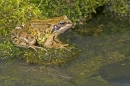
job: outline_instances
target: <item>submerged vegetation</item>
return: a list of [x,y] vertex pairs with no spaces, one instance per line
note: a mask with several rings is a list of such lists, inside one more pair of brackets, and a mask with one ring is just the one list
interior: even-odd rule
[[[53,49],[47,49],[47,51],[42,50],[38,50],[37,52],[31,49],[27,49],[15,47],[11,42],[10,39],[10,34],[11,30],[18,26],[22,24],[24,24],[28,21],[32,19],[42,19],[49,18],[57,16],[66,15],[74,22],[74,26],[77,22],[77,26],[79,24],[80,26],[83,22],[84,24],[86,20],[90,20],[93,16],[94,18],[93,14],[96,14],[97,16],[98,12],[100,11],[104,13],[106,15],[110,15],[110,17],[113,17],[113,13],[115,15],[114,18],[117,14],[118,15],[120,16],[115,18],[117,18],[128,17],[129,15],[129,4],[130,2],[127,0],[113,0],[115,1],[109,0],[76,0],[78,1],[72,0],[62,0],[60,1],[52,0],[9,0],[11,1],[5,0],[0,0],[0,39],[1,37],[0,46],[0,56],[2,59],[18,57],[25,59],[27,63],[49,64],[54,64],[56,65],[65,63],[75,58],[77,52],[75,48],[71,45],[68,47],[67,47],[70,51],[63,49],[57,49],[59,50]],[[102,31],[100,27],[102,27],[103,26],[99,26],[99,29],[93,29],[92,31],[92,28],[88,30],[87,34],[92,34],[94,33],[96,35],[100,32]],[[113,31],[119,31],[114,29]]]

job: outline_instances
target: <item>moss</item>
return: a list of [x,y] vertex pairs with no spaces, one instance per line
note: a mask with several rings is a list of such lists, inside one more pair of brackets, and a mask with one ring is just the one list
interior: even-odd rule
[[28,4],[26,1],[22,0],[9,0],[11,1],[4,0],[0,0],[1,4],[0,5],[0,35],[5,35],[5,36],[9,34],[10,32],[15,26],[20,25],[23,23],[24,23],[32,18],[37,18],[39,17],[41,13],[39,9],[32,4]]

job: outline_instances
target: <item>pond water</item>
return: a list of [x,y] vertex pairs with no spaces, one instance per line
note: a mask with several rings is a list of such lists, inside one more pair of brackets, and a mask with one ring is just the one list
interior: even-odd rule
[[[23,61],[19,59],[15,59],[11,60],[11,62],[5,62],[10,60],[5,59],[1,59],[0,62],[0,86],[130,86],[130,60],[129,62],[130,56],[129,52],[130,50],[130,33],[127,31],[121,32],[121,33],[117,31],[115,33],[114,31],[110,34],[106,34],[105,31],[100,33],[101,30],[105,30],[103,28],[109,29],[112,28],[118,28],[118,24],[117,27],[116,27],[115,23],[109,23],[109,27],[107,26],[105,27],[105,22],[104,23],[100,22],[99,26],[98,24],[98,29],[100,29],[99,33],[100,35],[98,35],[97,36],[98,32],[93,32],[95,35],[91,35],[84,31],[84,30],[92,32],[93,31],[90,31],[88,26],[84,27],[80,27],[77,31],[75,30],[70,31],[71,35],[67,33],[71,42],[71,44],[75,45],[76,47],[79,51],[79,53],[75,59],[69,62],[62,66],[49,66],[34,64],[28,64]],[[104,27],[100,28],[101,24],[104,25]],[[97,28],[96,25],[95,28]],[[105,33],[106,35],[103,34]]]

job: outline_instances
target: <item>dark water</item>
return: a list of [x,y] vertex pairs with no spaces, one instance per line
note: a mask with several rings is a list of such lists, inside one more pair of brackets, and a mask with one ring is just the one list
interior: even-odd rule
[[130,77],[125,77],[123,78],[124,77],[120,78],[110,80],[110,83],[115,84],[119,86],[130,86]]

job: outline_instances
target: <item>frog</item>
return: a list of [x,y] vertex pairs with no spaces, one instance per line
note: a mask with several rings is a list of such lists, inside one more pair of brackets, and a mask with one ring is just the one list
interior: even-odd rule
[[68,46],[68,44],[64,44],[60,41],[58,36],[63,33],[67,30],[71,28],[73,24],[71,20],[65,15],[59,17],[57,17],[46,19],[34,19],[28,22],[27,23],[20,26],[16,26],[11,32],[11,40],[14,45],[19,47],[30,48],[34,49],[35,50],[40,49],[44,49],[44,47],[47,48],[53,48],[57,49],[64,48],[67,46]]

